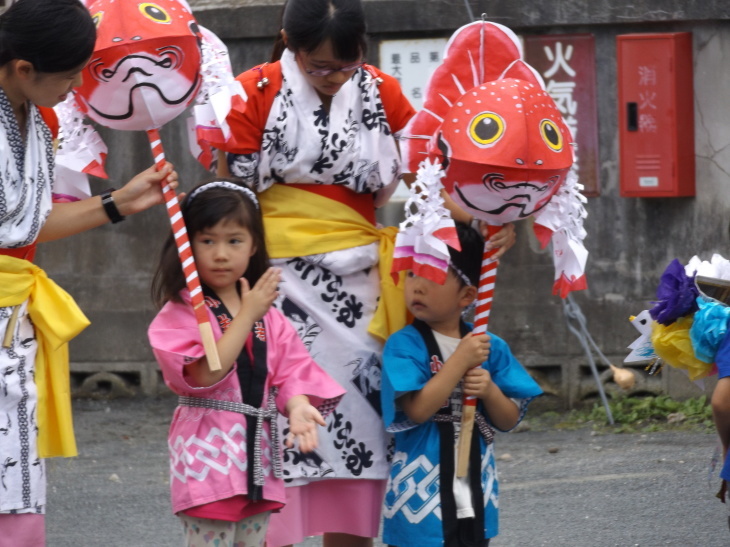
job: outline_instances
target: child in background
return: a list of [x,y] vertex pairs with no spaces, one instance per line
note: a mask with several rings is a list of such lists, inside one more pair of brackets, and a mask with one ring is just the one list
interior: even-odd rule
[[275,427],[277,411],[289,417],[288,446],[296,444],[305,453],[317,447],[317,424],[325,426],[324,418],[335,406],[345,391],[313,361],[287,319],[271,305],[277,296],[280,271],[269,266],[259,205],[253,193],[235,182],[222,180],[197,186],[181,205],[216,338],[222,369],[214,372],[209,369],[172,235],[166,242],[153,284],[153,295],[162,308],[149,328],[149,339],[167,385],[181,397],[169,433],[172,506],[184,524],[187,547],[215,544],[221,547],[263,546],[269,515],[285,505],[285,491],[281,473],[281,455]]
[[[514,428],[524,416],[528,402],[542,393],[540,388],[513,356],[505,342],[493,334],[476,334],[462,319],[462,312],[476,299],[483,245],[480,235],[465,224],[457,223],[461,252],[450,249],[451,263],[444,285],[408,273],[405,288],[406,304],[416,320],[390,337],[384,349],[382,401],[384,421],[388,430],[395,433],[395,449],[384,505],[383,542],[396,547],[486,546],[497,533],[497,481],[493,446],[494,428],[505,431]],[[468,477],[455,477],[456,446],[459,435],[463,395],[477,397],[478,402]]]

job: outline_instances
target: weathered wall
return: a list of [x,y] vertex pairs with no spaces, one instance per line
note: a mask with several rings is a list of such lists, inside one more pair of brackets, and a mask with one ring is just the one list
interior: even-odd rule
[[[730,7],[725,1],[555,1],[470,1],[473,14],[488,13],[488,19],[507,25],[520,34],[594,33],[596,40],[600,158],[600,196],[588,200],[587,232],[589,290],[576,295],[596,344],[616,363],[621,362],[636,332],[626,319],[648,306],[659,277],[668,262],[676,257],[683,261],[698,253],[707,258],[711,252],[728,253],[730,195],[727,178],[730,169],[730,109],[726,105],[730,78],[725,59],[730,55]],[[626,33],[692,31],[694,40],[695,130],[697,197],[674,199],[619,198],[615,36]],[[146,340],[146,327],[154,312],[148,298],[149,280],[161,243],[168,230],[163,210],[154,210],[113,226],[109,225],[67,241],[42,246],[38,260],[60,284],[70,290],[94,323],[72,344],[71,355],[77,369],[149,367],[152,359]],[[568,404],[596,391],[582,348],[567,328],[561,300],[551,295],[552,267],[550,256],[538,251],[527,224],[518,226],[519,243],[501,263],[490,327],[510,341],[516,354]],[[278,23],[281,1],[191,1],[200,22],[228,43],[236,73],[267,59]],[[468,21],[466,6],[459,0],[365,0],[371,39],[369,61],[377,64],[377,41],[386,38],[443,37]],[[110,151],[109,170],[116,185],[152,162],[144,135],[118,134],[108,136]],[[162,130],[166,150],[179,169],[184,189],[194,185],[204,173],[187,154],[182,122],[178,120]],[[642,376],[636,389],[650,391],[664,390],[680,396],[699,392],[681,376],[665,372],[660,378]],[[393,206],[384,218],[393,218]]]

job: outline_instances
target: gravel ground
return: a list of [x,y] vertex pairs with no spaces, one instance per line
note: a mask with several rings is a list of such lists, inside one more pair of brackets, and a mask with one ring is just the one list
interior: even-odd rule
[[[499,435],[497,441],[501,490],[501,534],[491,543],[495,547],[522,546],[658,546],[663,545],[713,547],[730,545],[726,507],[713,497],[718,481],[708,482],[709,464],[718,441],[712,433],[682,432],[594,435],[588,427],[573,431],[557,430],[529,431]],[[48,489],[47,539],[49,547],[178,547],[181,543],[180,525],[170,511],[166,445],[166,431],[176,400],[171,397],[73,401],[79,458],[48,460]],[[304,543],[307,547],[322,545],[319,539],[311,539]]]

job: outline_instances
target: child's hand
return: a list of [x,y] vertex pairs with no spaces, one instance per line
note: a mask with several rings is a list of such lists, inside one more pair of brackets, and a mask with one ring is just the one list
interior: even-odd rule
[[464,377],[463,390],[465,395],[481,399],[485,399],[492,384],[491,375],[488,371],[480,367],[476,367],[468,370]]
[[304,453],[312,451],[317,448],[318,444],[317,424],[325,427],[326,424],[319,411],[313,406],[307,402],[302,402],[292,408],[289,412],[289,419],[290,433],[286,440],[286,446],[292,449],[296,440],[300,451]]
[[248,314],[249,318],[254,321],[260,320],[267,312],[275,300],[278,296],[278,286],[280,279],[281,269],[270,267],[259,279],[251,290],[247,281],[244,277],[240,279],[241,287],[241,310]]
[[457,357],[459,363],[463,366],[464,373],[486,361],[489,355],[491,343],[489,337],[486,333],[479,334],[472,332],[462,338],[453,355]]

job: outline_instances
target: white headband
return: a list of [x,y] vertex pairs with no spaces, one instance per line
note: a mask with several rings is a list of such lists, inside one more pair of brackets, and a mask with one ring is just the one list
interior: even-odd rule
[[259,209],[259,203],[254,193],[249,189],[240,185],[225,181],[215,181],[203,185],[192,192],[189,197],[189,201],[191,201],[201,193],[207,190],[218,187],[226,188],[231,190],[238,191],[246,195],[254,204],[257,209]]
[[452,262],[449,266],[453,269],[455,274],[468,286],[472,286],[475,284]]

